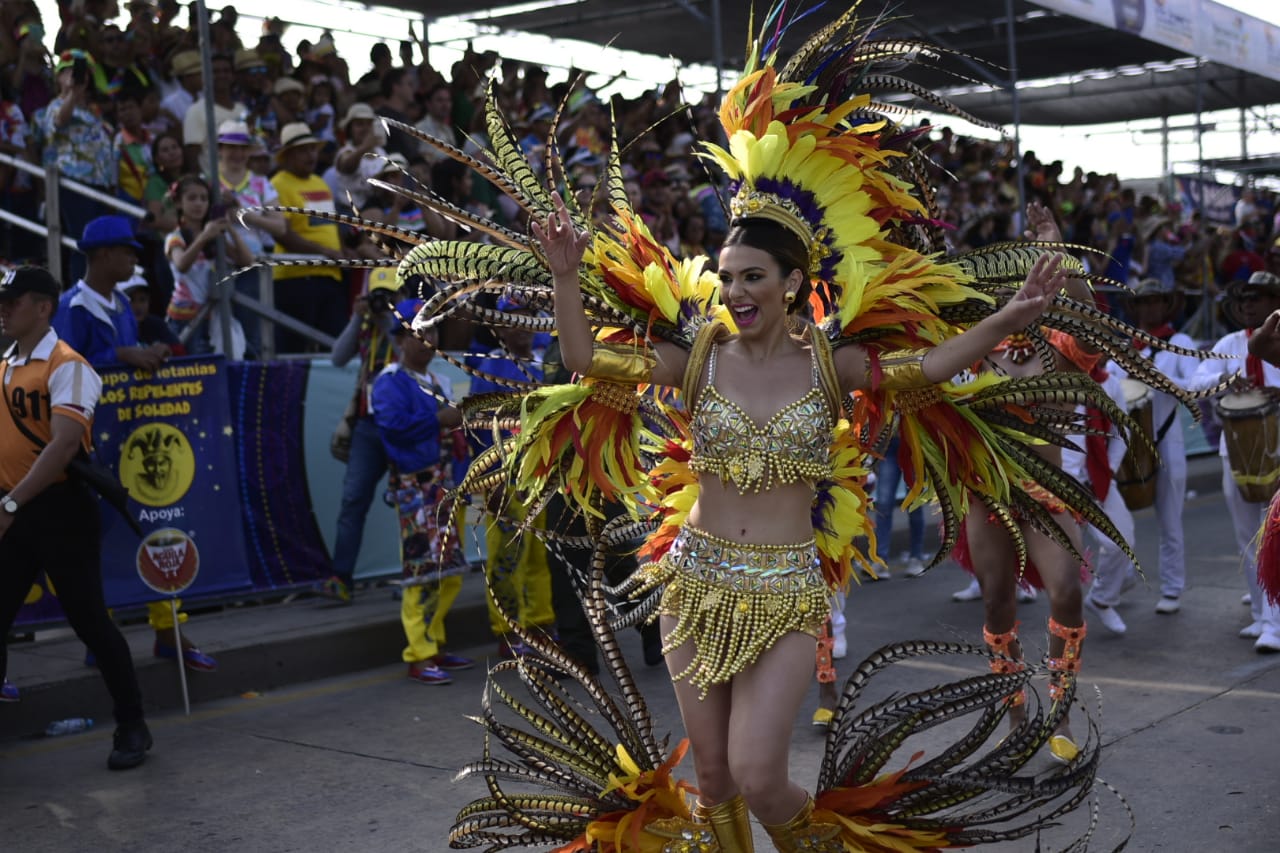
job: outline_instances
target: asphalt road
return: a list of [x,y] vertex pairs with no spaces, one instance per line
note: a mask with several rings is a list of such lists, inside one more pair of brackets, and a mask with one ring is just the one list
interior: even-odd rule
[[[408,682],[398,664],[257,696],[204,704],[188,718],[173,712],[151,718],[157,745],[143,768],[119,774],[105,770],[109,727],[59,739],[0,739],[0,849],[17,853],[148,851],[308,851],[443,851],[448,828],[459,807],[483,792],[477,782],[452,782],[457,768],[480,755],[480,729],[464,717],[477,711],[484,679],[480,669],[462,673],[451,687],[427,687]],[[1190,500],[1186,513],[1190,584],[1181,613],[1162,617],[1152,611],[1159,592],[1154,584],[1133,590],[1121,611],[1130,628],[1125,637],[1110,636],[1091,618],[1082,680],[1099,691],[1104,755],[1101,775],[1124,794],[1136,818],[1130,851],[1275,851],[1280,833],[1280,800],[1274,795],[1280,756],[1280,655],[1261,656],[1235,634],[1248,620],[1225,506],[1217,493]],[[950,593],[964,583],[957,569],[947,564],[917,580],[894,579],[857,589],[850,596],[849,661],[891,640],[914,638],[976,641],[981,623],[981,605],[952,603]],[[660,732],[680,732],[666,672],[640,664],[639,639],[630,633],[622,638]],[[806,717],[816,703],[816,692],[796,725],[792,761],[794,778],[808,783],[816,774],[823,741]],[[1116,799],[1103,793],[1094,850],[1110,850],[1129,829],[1129,819]],[[932,681],[982,670],[982,661],[949,660],[910,667],[904,677]],[[1157,539],[1150,510],[1138,515],[1138,552],[1153,579]],[[1021,622],[1030,647],[1041,649],[1046,604],[1026,605]],[[1043,849],[1059,849],[1063,836],[1048,834]],[[1031,851],[1032,839],[998,849]],[[493,652],[487,647],[468,650],[479,657]],[[770,849],[760,834],[757,848]]]

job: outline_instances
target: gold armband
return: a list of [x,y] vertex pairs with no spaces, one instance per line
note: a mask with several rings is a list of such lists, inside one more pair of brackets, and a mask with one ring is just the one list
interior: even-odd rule
[[595,342],[592,347],[592,357],[586,375],[593,378],[634,385],[650,382],[653,370],[657,363],[656,355],[649,349],[641,346],[625,344],[620,345]]
[[902,390],[929,387],[934,384],[925,377],[923,363],[927,350],[917,350],[911,351],[903,350],[882,354],[878,360],[878,365],[873,365],[873,371],[878,374],[878,381],[873,384],[883,390]]

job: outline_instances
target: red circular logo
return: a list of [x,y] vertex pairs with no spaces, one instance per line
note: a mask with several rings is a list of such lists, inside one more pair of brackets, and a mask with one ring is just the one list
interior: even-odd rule
[[183,531],[172,528],[163,528],[151,532],[144,540],[138,549],[136,562],[139,575],[144,584],[159,593],[169,595],[180,593],[193,583],[199,570],[199,554],[195,543]]

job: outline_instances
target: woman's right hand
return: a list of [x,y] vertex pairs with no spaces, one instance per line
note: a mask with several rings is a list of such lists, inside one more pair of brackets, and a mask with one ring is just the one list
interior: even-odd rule
[[590,239],[589,231],[576,231],[569,212],[562,198],[557,194],[552,194],[554,209],[543,224],[535,220],[532,224],[532,231],[554,276],[575,276]]
[[225,218],[218,218],[207,222],[202,232],[202,236],[207,240],[211,240],[226,232],[229,224]]

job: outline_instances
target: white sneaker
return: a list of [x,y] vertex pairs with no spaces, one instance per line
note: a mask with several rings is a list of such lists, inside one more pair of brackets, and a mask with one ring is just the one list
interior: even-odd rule
[[1280,653],[1280,632],[1266,627],[1261,633],[1254,646],[1256,652],[1265,654],[1274,653]]
[[919,577],[925,573],[926,569],[924,563],[919,558],[911,557],[906,562],[904,575],[909,578]]
[[1179,612],[1180,608],[1180,601],[1178,597],[1162,596],[1155,607],[1156,614],[1171,614]]
[[1245,639],[1256,639],[1260,638],[1263,632],[1262,622],[1254,621],[1239,631],[1238,636]]
[[965,602],[979,600],[982,598],[981,588],[977,579],[973,578],[967,587],[952,594],[953,601],[960,602]]
[[838,632],[833,637],[832,659],[842,659],[846,657],[847,653],[847,638],[843,632]]
[[1245,606],[1251,606],[1252,602],[1252,598],[1251,593],[1247,592],[1242,595],[1241,600],[1241,604]]
[[1095,614],[1104,627],[1112,633],[1119,635],[1125,634],[1127,627],[1117,612],[1115,608],[1098,604],[1093,600],[1091,595],[1087,595],[1084,600],[1085,606]]
[[1038,599],[1038,591],[1033,587],[1020,585],[1017,586],[1016,595],[1017,602],[1026,604],[1035,603]]

